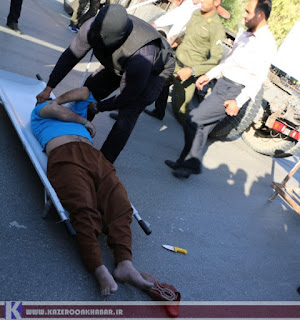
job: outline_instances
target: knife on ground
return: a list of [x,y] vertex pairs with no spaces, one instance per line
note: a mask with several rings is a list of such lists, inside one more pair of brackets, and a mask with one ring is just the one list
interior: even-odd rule
[[166,249],[167,249],[171,251],[178,252],[182,253],[187,254],[187,250],[186,250],[182,248],[177,247],[168,245],[161,245]]

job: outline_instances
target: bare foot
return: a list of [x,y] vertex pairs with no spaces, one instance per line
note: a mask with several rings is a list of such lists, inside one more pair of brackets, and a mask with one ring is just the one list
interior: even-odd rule
[[95,275],[98,281],[100,288],[100,292],[102,296],[107,296],[116,292],[118,288],[118,286],[113,277],[108,270],[104,265],[100,265],[102,266],[97,267],[95,271]]
[[121,282],[124,282],[129,284],[133,286],[144,290],[149,289],[155,284],[144,279],[141,275],[134,267],[131,261],[127,260],[126,260],[119,262],[113,274],[115,279]]

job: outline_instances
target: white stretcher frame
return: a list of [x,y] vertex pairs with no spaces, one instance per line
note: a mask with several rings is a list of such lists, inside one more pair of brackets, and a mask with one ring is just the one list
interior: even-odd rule
[[69,215],[68,211],[64,209],[55,191],[49,181],[46,174],[47,160],[47,155],[43,152],[39,143],[31,131],[30,120],[31,112],[35,106],[36,101],[35,96],[45,88],[45,83],[38,80],[29,78],[6,71],[0,70],[0,97],[1,103],[4,107],[22,143],[44,187],[44,209],[41,217],[46,218],[52,204],[54,205],[62,222],[64,222],[69,232],[74,236],[75,232],[69,220]]
[[[44,187],[44,209],[41,217],[46,218],[53,203],[58,214],[68,230],[72,236],[76,234],[69,220],[69,213],[62,205],[46,174],[47,164],[47,155],[42,149],[39,142],[32,133],[30,122],[31,113],[36,103],[36,95],[40,93],[45,87],[46,83],[40,80],[30,78],[17,74],[0,70],[0,106],[3,105],[22,143],[33,165],[37,172]],[[148,222],[144,221],[140,216],[135,208],[131,203],[133,210],[133,215],[141,227],[147,235],[151,234],[151,230]],[[51,98],[55,98],[52,93]]]

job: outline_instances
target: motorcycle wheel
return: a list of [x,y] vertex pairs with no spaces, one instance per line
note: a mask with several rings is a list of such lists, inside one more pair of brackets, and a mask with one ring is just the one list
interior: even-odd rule
[[[291,140],[285,139],[278,133],[277,136],[272,137],[272,135],[262,134],[260,130],[256,130],[252,124],[251,126],[244,131],[242,137],[243,141],[252,149],[257,152],[268,156],[275,157],[286,157],[299,152],[300,150],[300,143],[295,145],[295,142]],[[297,147],[298,150],[293,150]]]
[[212,131],[209,136],[209,137],[221,139],[231,139],[242,133],[244,131],[250,126],[258,112],[261,106],[263,97],[263,86],[256,96],[255,101],[250,100],[247,104],[242,107],[236,117],[227,116],[221,121],[218,124]]

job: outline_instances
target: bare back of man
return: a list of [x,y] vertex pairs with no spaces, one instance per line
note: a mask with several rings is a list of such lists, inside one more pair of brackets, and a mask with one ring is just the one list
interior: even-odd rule
[[46,152],[48,156],[52,150],[58,147],[67,143],[74,142],[84,142],[89,144],[92,145],[92,143],[86,138],[76,135],[63,135],[65,136],[61,136],[54,138],[47,143],[46,148]]

